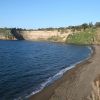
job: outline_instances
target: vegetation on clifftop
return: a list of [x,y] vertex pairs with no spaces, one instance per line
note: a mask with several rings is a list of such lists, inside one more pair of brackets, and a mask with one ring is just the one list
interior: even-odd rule
[[[66,40],[66,43],[79,44],[100,44],[100,22],[96,22],[96,23],[94,26],[92,23],[86,24],[88,23],[85,23],[80,26],[74,26],[72,29],[73,29],[73,33],[68,36]],[[79,31],[76,30],[77,28],[78,27]]]
[[83,31],[74,33],[68,36],[67,40],[66,38],[66,43],[79,44],[94,44],[96,35],[96,29],[90,28],[91,29],[87,29]]
[[14,28],[0,28],[0,39],[16,39],[17,36],[18,39],[22,39],[20,34],[17,34],[17,32],[22,31],[52,31],[52,32],[56,30],[57,31],[61,34],[70,32],[70,34],[67,38],[67,40],[65,35],[65,37],[53,36],[52,36],[46,40],[58,42],[63,41],[67,42],[65,43],[81,44],[100,44],[100,22],[96,22],[93,26],[92,22],[90,23],[85,23],[81,25],[73,26],[64,27],[54,28],[48,28],[34,29],[30,29]]
[[13,35],[11,33],[11,29],[9,28],[0,28],[0,39],[12,39],[10,40],[14,39]]

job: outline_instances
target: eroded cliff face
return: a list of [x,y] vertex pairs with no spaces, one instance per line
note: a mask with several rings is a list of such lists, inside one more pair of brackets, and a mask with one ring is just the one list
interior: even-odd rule
[[25,40],[54,40],[55,41],[56,40],[61,41],[65,41],[65,40],[67,37],[71,32],[70,31],[66,33],[62,33],[57,31],[20,31],[20,33],[23,37]]
[[66,32],[62,32],[64,33],[60,32],[56,31],[58,30],[50,31],[42,31],[44,30],[40,31],[25,31],[27,30],[24,31],[12,29],[11,32],[9,32],[8,36],[7,33],[2,33],[2,36],[0,32],[0,39],[9,39],[10,41],[10,39],[14,40],[12,39],[16,40],[14,39],[21,40],[35,40],[33,41],[44,40],[51,41],[64,42],[68,36],[70,33],[71,35],[71,31],[69,30]]

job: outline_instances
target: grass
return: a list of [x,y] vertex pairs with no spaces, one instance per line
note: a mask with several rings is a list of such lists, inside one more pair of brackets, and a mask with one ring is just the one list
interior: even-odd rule
[[94,29],[88,29],[86,30],[81,32],[73,33],[71,36],[70,34],[66,40],[66,43],[81,44],[93,44],[95,40],[95,37],[96,33],[95,35],[96,30]]
[[100,44],[100,28],[97,28],[96,31],[96,39],[95,44]]

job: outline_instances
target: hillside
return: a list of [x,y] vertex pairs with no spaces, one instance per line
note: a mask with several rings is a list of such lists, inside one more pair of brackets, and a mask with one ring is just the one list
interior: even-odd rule
[[0,39],[3,40],[25,40],[40,41],[50,41],[61,42],[65,42],[65,41],[68,36],[68,35],[72,33],[71,30],[67,29],[66,31],[62,31],[64,32],[55,29],[51,30],[26,30],[18,29],[12,28],[14,29],[4,29],[0,30]]
[[0,39],[3,40],[25,40],[40,41],[49,41],[60,42],[64,42],[74,44],[100,44],[100,22],[96,22],[96,23],[94,26],[92,23],[86,24],[88,23],[81,24],[83,25],[73,26],[66,27],[54,28],[44,28],[35,30],[31,29],[29,30],[23,29],[19,28],[21,29],[11,28],[0,28]]

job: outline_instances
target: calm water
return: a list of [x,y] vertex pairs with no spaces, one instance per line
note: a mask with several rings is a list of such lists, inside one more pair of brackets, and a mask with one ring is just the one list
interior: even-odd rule
[[0,41],[0,100],[13,100],[17,98],[17,99],[21,97],[21,98],[25,98],[27,96],[31,94],[33,94],[42,89],[43,89],[43,87],[51,83],[62,75],[67,69],[70,66],[86,58],[90,55],[90,51],[89,47],[83,46],[78,46],[61,44],[55,43],[43,42],[39,42],[21,41]]

